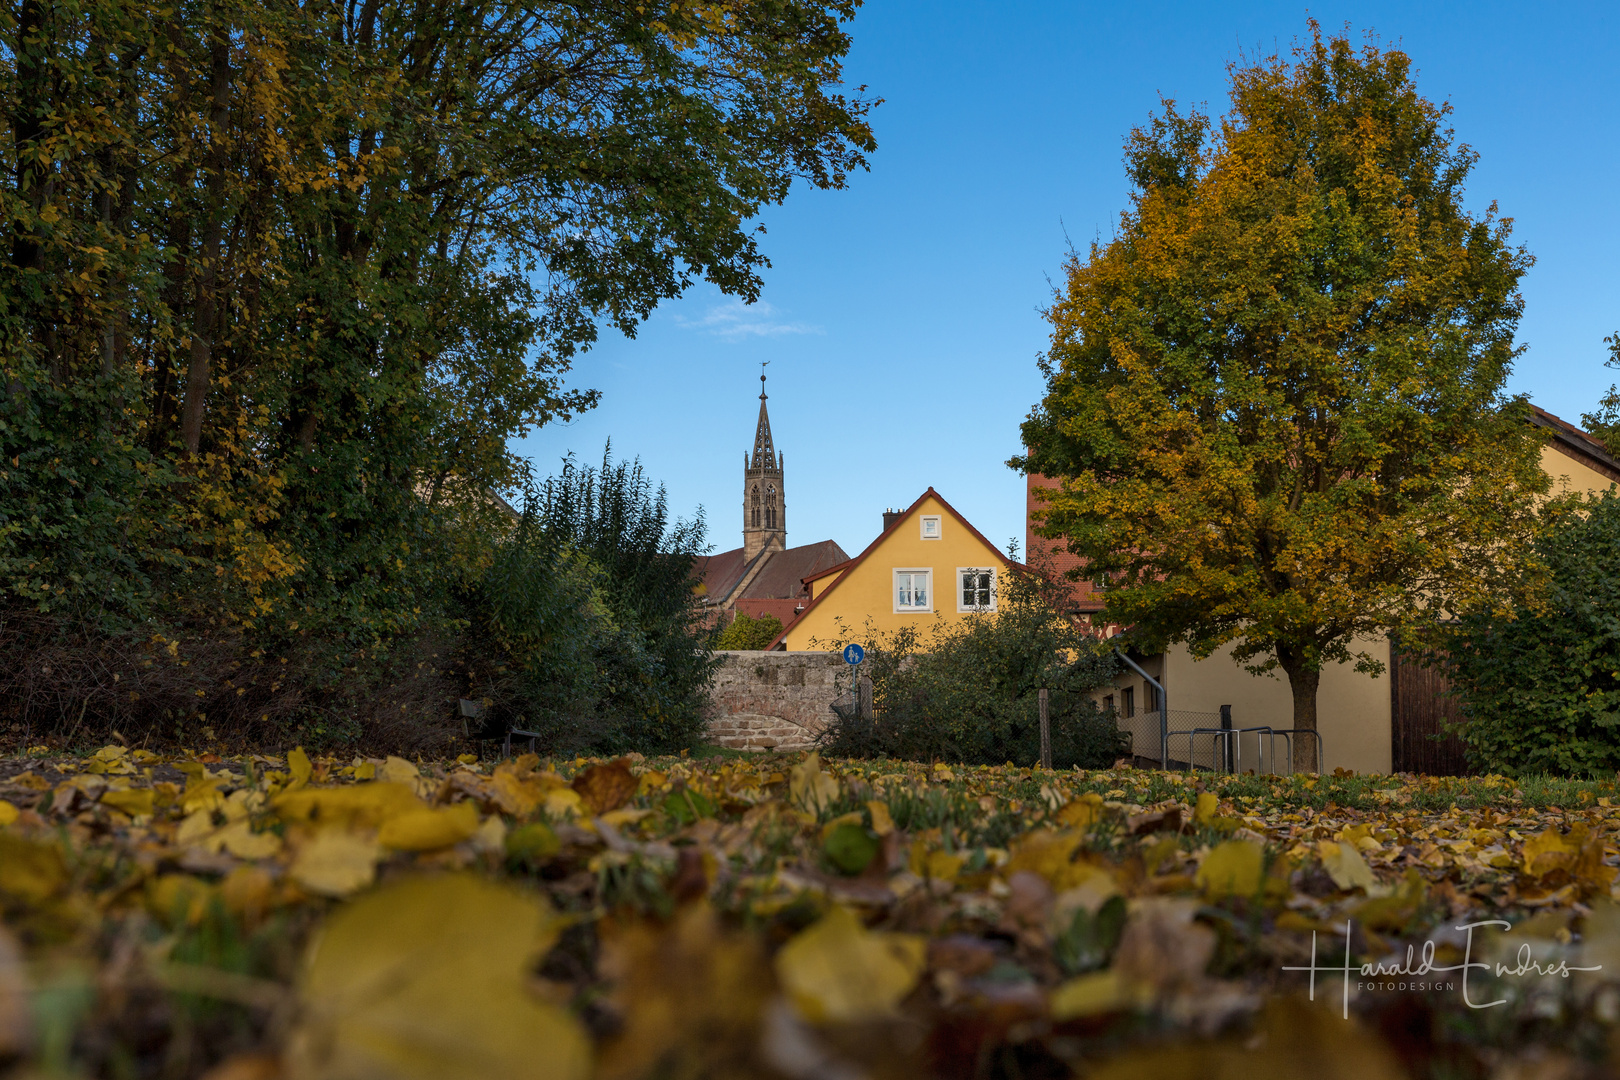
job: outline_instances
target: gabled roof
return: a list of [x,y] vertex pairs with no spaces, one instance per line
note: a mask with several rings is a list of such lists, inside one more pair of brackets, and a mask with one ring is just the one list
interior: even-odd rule
[[[930,486],[904,513],[900,515],[856,557],[805,579],[807,583],[837,570],[840,575],[816,596],[794,622],[801,620],[811,612],[878,548],[910,519],[924,502],[931,497],[958,523],[964,527],[999,559],[1009,569],[1023,568],[1008,558]],[[767,650],[775,649],[793,628],[790,624],[767,646]]]
[[782,598],[796,598],[802,594],[805,575],[817,576],[825,572],[819,568],[847,563],[848,556],[837,543],[831,540],[819,542],[775,552],[749,585],[739,595],[739,599]]
[[1531,405],[1531,421],[1533,425],[1549,430],[1552,434],[1552,444],[1556,450],[1580,461],[1597,472],[1620,483],[1620,461],[1615,458],[1601,441],[1586,432],[1539,407]]
[[[842,565],[848,561],[846,554],[835,541],[826,540],[783,550],[767,549],[747,561],[741,547],[714,555],[700,557],[694,561],[693,574],[704,586],[704,603],[710,606],[721,605],[732,599],[797,598],[802,592],[802,582],[805,574],[820,575],[820,566]],[[749,573],[758,562],[764,564],[750,580]]]

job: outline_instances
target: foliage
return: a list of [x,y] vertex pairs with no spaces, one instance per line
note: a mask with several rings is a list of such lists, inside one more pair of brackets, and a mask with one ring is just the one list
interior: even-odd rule
[[[1620,454],[1620,385],[1613,384],[1600,400],[1596,413],[1582,413],[1582,420],[1585,430],[1601,440],[1611,454]],[[1610,354],[1604,365],[1611,367],[1620,367],[1620,331],[1604,339]]]
[[463,8],[432,4],[180,3],[161,7],[23,0],[0,11],[0,104],[9,120],[0,208],[11,227],[0,276],[0,605],[46,615],[40,647],[76,633],[183,636],[206,623],[244,635],[238,657],[292,657],[318,637],[328,666],[401,636],[443,630],[449,594],[480,579],[504,511],[490,494],[519,488],[524,466],[509,448],[512,436],[594,405],[596,392],[564,386],[569,362],[604,322],[629,335],[657,304],[700,279],[752,301],[766,260],[749,222],[798,182],[837,189],[873,148],[865,100],[836,93],[857,0],[622,4],[613,1]]
[[1545,591],[1536,605],[1522,605],[1503,617],[1477,613],[1460,619],[1448,635],[1445,661],[1468,720],[1459,728],[1472,764],[1478,769],[1510,775],[1545,773],[1582,776],[1610,775],[1620,769],[1620,498],[1612,490],[1576,508],[1563,508],[1537,545],[1540,558],[1549,571]]
[[[1191,1075],[1215,1062],[1224,1074],[1402,1076],[1485,1074],[1561,1061],[1564,1075],[1600,1074],[1612,1043],[1620,916],[1604,851],[1620,823],[1615,784],[1496,777],[1252,776],[840,762],[774,754],[703,764],[687,759],[449,762],[215,755],[167,757],[110,745],[85,758],[34,753],[0,760],[0,1052],[26,1071],[57,1075],[445,1076],[756,1077],[808,1058],[875,1075],[961,1076],[961,1060],[999,1063],[983,1075]],[[1470,940],[1471,971],[1469,1009],[1456,971],[1431,974],[1423,1024],[1412,1024],[1412,997],[1366,977],[1339,1017],[1338,979],[1314,978],[1333,1008],[1287,1009],[1311,983],[1307,961],[1410,964],[1407,946],[1492,918],[1513,928],[1481,927]],[[1522,962],[1594,968],[1574,979],[1541,977]],[[1433,962],[1460,963],[1462,946],[1445,943]]]
[[767,613],[756,619],[738,611],[734,620],[720,633],[714,648],[724,650],[763,650],[780,635],[783,625],[778,618]]
[[464,604],[480,621],[471,637],[469,662],[495,706],[488,721],[540,732],[549,751],[675,750],[689,745],[701,733],[706,693],[716,661],[708,649],[710,635],[699,620],[691,573],[692,560],[704,549],[706,526],[701,513],[691,521],[670,521],[664,490],[654,488],[637,461],[613,463],[609,447],[599,468],[579,468],[570,456],[560,474],[530,492],[514,529],[496,545],[490,568]]
[[825,646],[834,649],[856,640],[867,650],[861,670],[873,683],[874,719],[864,719],[850,710],[832,722],[820,737],[823,748],[837,756],[885,756],[917,760],[939,759],[980,764],[1039,762],[1038,690],[1048,689],[1052,760],[1056,766],[1101,767],[1129,752],[1128,738],[1091,699],[1090,692],[1110,681],[1117,665],[1110,646],[1082,632],[1062,610],[1067,590],[1044,575],[1022,570],[1001,575],[996,611],[935,624],[926,638],[909,626],[885,635],[867,625],[863,634],[854,634],[840,620],[838,640]]
[[1014,466],[1063,480],[1042,508],[1042,533],[1063,539],[1107,589],[1104,621],[1126,625],[1149,652],[1182,640],[1200,657],[1225,649],[1260,673],[1281,667],[1293,687],[1295,726],[1312,728],[1322,667],[1347,660],[1374,674],[1381,665],[1353,644],[1360,635],[1417,634],[1453,612],[1505,603],[1513,569],[1526,556],[1536,498],[1547,487],[1523,402],[1504,395],[1522,303],[1516,284],[1532,259],[1509,243],[1510,220],[1464,210],[1462,191],[1477,156],[1443,127],[1448,111],[1419,95],[1406,54],[1323,35],[1315,23],[1291,63],[1278,57],[1230,68],[1231,111],[1218,122],[1170,102],[1127,141],[1125,166],[1136,191],[1114,237],[1072,257],[1054,305],[1045,397],[1022,428],[1027,452]]

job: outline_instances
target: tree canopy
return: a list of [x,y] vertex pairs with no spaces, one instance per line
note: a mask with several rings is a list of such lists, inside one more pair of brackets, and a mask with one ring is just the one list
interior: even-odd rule
[[1062,480],[1042,509],[1044,535],[1063,538],[1107,586],[1105,620],[1124,624],[1149,649],[1182,640],[1200,657],[1226,647],[1259,673],[1281,667],[1293,687],[1295,726],[1314,727],[1316,690],[1323,665],[1349,660],[1376,672],[1378,660],[1354,644],[1363,635],[1430,626],[1447,612],[1503,603],[1504,570],[1525,552],[1537,496],[1546,486],[1525,404],[1504,394],[1522,302],[1516,286],[1532,259],[1509,241],[1511,220],[1464,207],[1464,184],[1477,158],[1445,125],[1449,109],[1419,94],[1405,53],[1322,34],[1316,24],[1294,54],[1230,67],[1231,110],[1217,121],[1171,102],[1127,140],[1125,163],[1135,194],[1113,237],[1069,258],[1066,284],[1050,309],[1051,345],[1042,362],[1047,392],[1022,428],[1027,453],[1012,465]]
[[0,256],[0,600],[31,618],[153,632],[149,620],[195,619],[223,631],[380,641],[418,625],[489,561],[488,530],[507,513],[490,494],[519,488],[526,465],[508,449],[512,436],[595,405],[596,393],[564,383],[570,361],[606,323],[624,332],[697,279],[752,301],[767,263],[754,218],[798,182],[837,189],[875,147],[866,117],[873,101],[838,89],[857,0],[579,0],[573,3],[180,0],[158,5],[109,0],[23,0],[0,11],[0,108],[9,123],[0,200],[10,233]]

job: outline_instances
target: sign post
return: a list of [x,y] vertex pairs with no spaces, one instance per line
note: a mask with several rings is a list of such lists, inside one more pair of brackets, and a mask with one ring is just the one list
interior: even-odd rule
[[864,659],[864,649],[860,644],[850,643],[844,649],[841,656],[851,668],[851,694],[856,710],[856,715],[864,719],[871,719],[871,696],[860,674],[860,665]]

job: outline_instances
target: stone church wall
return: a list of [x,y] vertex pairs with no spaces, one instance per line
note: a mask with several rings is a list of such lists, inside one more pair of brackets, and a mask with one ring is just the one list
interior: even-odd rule
[[838,653],[814,651],[793,652],[723,651],[717,654],[723,658],[711,694],[712,711],[707,738],[717,745],[734,749],[765,750],[807,749],[832,714],[828,707],[836,700],[835,677],[845,665]]

